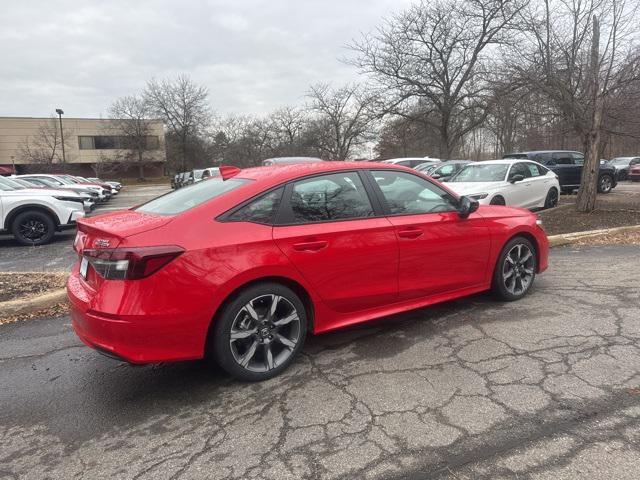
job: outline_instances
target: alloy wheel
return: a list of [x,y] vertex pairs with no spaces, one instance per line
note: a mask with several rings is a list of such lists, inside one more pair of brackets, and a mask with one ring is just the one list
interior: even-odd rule
[[281,365],[289,359],[301,337],[301,322],[297,311],[293,304],[285,297],[274,294],[269,294],[255,297],[242,307],[235,317],[231,327],[229,341],[231,352],[236,363],[243,368],[252,372],[267,372]]
[[602,193],[606,193],[610,191],[612,187],[612,182],[611,178],[607,175],[605,175],[601,177],[600,182],[600,190]]
[[37,242],[43,238],[47,235],[47,225],[42,221],[38,219],[34,218],[27,218],[21,223],[20,223],[18,231],[21,236],[26,239],[33,242]]
[[513,295],[521,295],[525,293],[531,285],[535,271],[535,259],[533,254],[527,245],[523,244],[516,244],[508,252],[503,263],[502,274],[504,285],[507,291]]

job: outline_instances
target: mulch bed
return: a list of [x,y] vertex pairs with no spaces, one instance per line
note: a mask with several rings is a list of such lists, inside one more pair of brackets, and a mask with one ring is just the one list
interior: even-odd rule
[[565,195],[561,196],[559,208],[542,211],[537,214],[543,221],[544,228],[548,235],[552,235],[633,225],[640,225],[640,197],[635,195],[599,195],[594,211],[586,214],[577,212],[574,207],[576,195]]
[[[45,293],[64,288],[67,277],[67,273],[0,273],[0,302],[29,298],[44,294]],[[11,316],[5,315],[0,311],[0,325],[29,319],[49,317],[64,315],[68,313],[68,305],[65,301],[39,311],[28,313],[23,313]]]
[[0,273],[0,302],[22,299],[37,296],[56,289],[64,288],[67,276],[67,274],[61,273]]
[[602,235],[601,236],[584,238],[571,245],[583,246],[606,245],[640,245],[640,232],[622,232],[622,233]]

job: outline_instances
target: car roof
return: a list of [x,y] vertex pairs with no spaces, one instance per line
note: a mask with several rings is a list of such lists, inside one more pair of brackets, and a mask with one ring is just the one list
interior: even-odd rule
[[474,165],[495,164],[509,164],[525,162],[530,163],[538,163],[534,161],[526,158],[509,158],[507,159],[499,159],[482,161],[474,162],[469,162]]
[[343,171],[348,170],[365,170],[390,169],[409,172],[416,173],[416,170],[406,167],[388,163],[376,162],[332,161],[324,161],[322,162],[295,164],[264,166],[254,167],[241,170],[236,176],[237,178],[253,180],[275,184],[310,175]]
[[533,154],[554,153],[576,153],[581,154],[583,153],[575,150],[535,150],[533,151],[512,152],[507,154],[506,155],[506,156],[510,155],[527,154]]

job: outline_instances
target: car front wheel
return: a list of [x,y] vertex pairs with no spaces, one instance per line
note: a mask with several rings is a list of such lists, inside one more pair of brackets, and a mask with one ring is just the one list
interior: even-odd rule
[[508,242],[504,247],[498,259],[494,272],[492,287],[492,291],[498,298],[508,301],[518,300],[527,294],[534,281],[537,264],[536,252],[531,242],[527,239],[523,237],[516,237]]
[[307,330],[307,319],[304,305],[300,299],[291,289],[276,283],[265,283],[252,286],[245,290],[223,308],[220,315],[215,320],[211,341],[212,353],[218,365],[235,378],[246,381],[262,381],[273,377],[284,371],[292,362],[303,346]]
[[11,231],[17,241],[23,245],[35,246],[47,243],[52,239],[55,233],[55,223],[51,216],[41,211],[25,211],[17,215],[12,223]]

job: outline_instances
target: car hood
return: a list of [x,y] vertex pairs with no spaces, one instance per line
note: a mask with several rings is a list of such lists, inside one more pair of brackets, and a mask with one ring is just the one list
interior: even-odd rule
[[505,184],[505,182],[446,182],[446,186],[452,190],[456,193],[460,195],[466,195],[480,193],[484,193],[489,192],[495,189],[499,188]]
[[66,191],[58,189],[42,188],[24,188],[26,189],[15,190],[3,192],[9,195],[14,196],[23,196],[34,197],[45,196],[50,197],[55,196],[80,197],[77,192],[73,191]]

